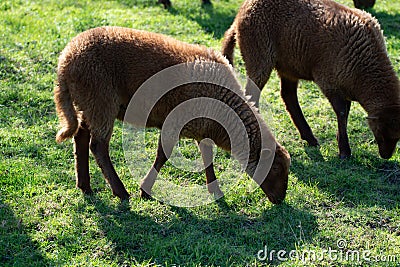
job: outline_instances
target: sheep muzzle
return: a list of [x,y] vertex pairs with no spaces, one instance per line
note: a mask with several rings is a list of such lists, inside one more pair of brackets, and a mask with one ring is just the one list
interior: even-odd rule
[[376,139],[378,140],[377,141],[379,149],[379,153],[380,155],[383,159],[387,159],[391,158],[393,154],[394,154],[396,149],[396,145],[399,140],[400,139],[384,139],[384,138],[381,140]]
[[287,188],[288,182],[288,177],[290,165],[290,157],[288,153],[284,147],[278,146],[275,152],[274,160],[272,164],[271,168],[266,178],[260,186],[261,188],[267,196],[270,201],[274,204],[280,204],[284,199],[286,195]]

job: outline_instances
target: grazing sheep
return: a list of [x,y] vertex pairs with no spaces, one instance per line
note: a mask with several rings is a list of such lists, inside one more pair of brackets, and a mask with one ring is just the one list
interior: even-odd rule
[[[160,34],[118,27],[102,27],[89,30],[78,35],[64,49],[59,59],[58,68],[58,82],[54,92],[56,108],[62,127],[56,138],[57,142],[61,142],[68,138],[74,137],[77,186],[85,193],[91,193],[88,160],[88,151],[91,150],[114,194],[122,199],[127,199],[129,195],[114,169],[109,156],[109,144],[115,119],[129,118],[128,122],[135,121],[134,116],[126,111],[131,99],[136,96],[144,82],[157,73],[177,64],[195,62],[192,72],[179,74],[192,76],[199,72],[214,76],[222,72],[227,74],[222,76],[235,90],[230,90],[218,85],[207,83],[193,83],[180,86],[165,94],[152,109],[147,121],[138,126],[162,128],[167,116],[173,109],[186,101],[203,97],[219,100],[232,108],[244,125],[249,139],[249,154],[246,172],[257,181],[254,176],[262,176],[259,184],[272,203],[280,203],[286,195],[290,157],[286,150],[277,143],[255,108],[245,98],[227,60],[219,53],[201,46],[187,44]],[[212,139],[217,146],[232,152],[234,157],[241,153],[234,153],[229,134],[221,125],[205,117],[192,120],[186,124],[180,133],[180,137],[192,138],[199,142],[206,169],[207,186],[216,180],[212,163],[207,162],[212,151],[208,142],[200,142],[205,139]],[[156,157],[153,167],[141,184],[141,197],[149,197],[152,186],[158,173],[172,151],[166,151],[160,138]],[[275,149],[274,158],[269,160],[265,148],[267,142]],[[136,108],[137,115],[144,111],[147,99],[142,99]],[[162,88],[155,86],[148,89],[157,94]],[[262,173],[268,162],[272,164],[270,171]],[[225,125],[233,124],[226,115]],[[208,190],[218,193],[219,189],[214,187]]]
[[[164,8],[168,8],[171,7],[171,3],[170,0],[158,0],[158,3],[160,3],[164,5]],[[210,5],[212,4],[210,0],[202,0],[202,4],[205,5]]]
[[237,40],[243,58],[248,76],[260,89],[252,92],[247,88],[245,93],[253,95],[253,99],[258,101],[261,90],[269,79],[272,69],[276,69],[281,79],[281,95],[288,111],[302,138],[315,147],[318,143],[305,119],[298,102],[297,87],[299,79],[312,80],[318,85],[333,107],[338,120],[338,132],[337,136],[340,157],[345,158],[351,155],[347,132],[347,123],[351,101],[358,101],[368,114],[368,122],[378,144],[380,156],[386,159],[392,156],[400,136],[400,88],[399,81],[388,57],[382,33],[378,21],[369,14],[361,10],[349,8],[330,0],[249,0],[244,2],[232,25],[225,34],[223,45],[223,53],[232,64],[235,44]]

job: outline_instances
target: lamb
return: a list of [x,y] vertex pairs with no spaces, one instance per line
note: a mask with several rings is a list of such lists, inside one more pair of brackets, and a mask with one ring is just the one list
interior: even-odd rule
[[[164,9],[165,7],[166,9],[170,7],[171,7],[171,3],[170,0],[158,0],[158,3],[160,3],[164,5]],[[202,0],[202,4],[205,5],[210,5],[212,4],[210,0]]]
[[[205,98],[217,100],[230,107],[245,127],[249,148],[248,163],[245,170],[260,186],[272,203],[280,203],[285,197],[287,187],[290,157],[287,151],[275,140],[267,126],[254,106],[248,103],[227,60],[220,53],[201,46],[184,43],[160,34],[120,27],[101,27],[86,31],[73,38],[60,55],[57,73],[58,80],[54,92],[56,109],[62,128],[57,134],[56,141],[61,142],[69,138],[74,137],[75,166],[77,186],[85,193],[91,193],[88,159],[90,149],[110,186],[114,195],[122,199],[128,199],[129,195],[114,168],[109,155],[109,144],[115,119],[124,120],[145,127],[162,128],[168,114],[182,104],[192,99]],[[134,106],[135,112],[127,112],[131,99],[137,96],[145,81],[157,73],[178,64],[185,64],[188,73],[179,73],[178,77],[168,77],[165,82],[184,76],[192,76],[202,72],[209,77],[217,76],[228,83],[231,90],[217,84],[203,83],[184,84],[165,94],[149,111],[147,121],[138,121],[137,117],[142,115],[148,107],[144,98],[140,98]],[[199,143],[206,168],[206,184],[209,185],[216,181],[212,163],[208,162],[212,151],[211,143],[201,141],[211,139],[218,146],[232,153],[234,157],[241,158],[240,151],[234,151],[230,141],[241,137],[234,134],[231,140],[227,130],[213,120],[206,117],[192,119],[180,130],[179,137],[195,139]],[[141,197],[146,198],[151,196],[151,189],[158,173],[171,154],[172,148],[165,148],[160,136],[156,158],[152,168],[141,183]],[[239,125],[234,125],[232,120],[226,115],[223,124],[235,129]],[[146,95],[157,94],[160,88],[152,85]],[[219,187],[209,187],[210,193],[218,193]]]
[[368,114],[368,123],[378,144],[380,156],[386,160],[393,155],[400,136],[400,84],[387,54],[383,35],[378,21],[369,14],[361,10],[349,8],[330,0],[247,0],[242,5],[233,23],[225,34],[222,52],[232,64],[233,52],[237,40],[243,58],[248,76],[260,89],[251,91],[246,87],[246,94],[253,94],[253,99],[258,101],[261,90],[269,79],[272,70],[276,68],[281,80],[281,95],[289,113],[302,138],[312,146],[317,146],[318,142],[305,119],[298,102],[297,87],[299,79],[310,80],[316,83],[330,102],[336,114],[338,122],[337,138],[340,158],[348,158],[351,154],[347,131],[347,124],[351,101],[358,101]]

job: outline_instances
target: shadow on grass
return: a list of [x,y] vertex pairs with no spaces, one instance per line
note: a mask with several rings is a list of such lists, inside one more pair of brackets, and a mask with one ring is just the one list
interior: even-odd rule
[[[182,8],[175,8],[174,1],[171,1],[173,5],[166,10],[170,13],[175,16],[183,16],[197,23],[201,26],[204,32],[212,34],[214,38],[218,39],[222,38],[225,32],[231,25],[237,13],[237,9],[225,8],[215,8],[214,5],[202,4],[200,0],[196,0],[197,4],[202,8],[192,8],[188,7]],[[118,0],[117,2],[122,5],[126,7],[131,8],[135,6],[139,7],[146,8],[154,6],[160,6],[160,13],[163,8],[162,4],[159,4],[157,0],[136,0],[132,1],[128,0]]]
[[184,9],[178,10],[173,7],[167,10],[174,15],[182,15],[191,20],[196,22],[197,24],[201,26],[203,30],[207,33],[212,34],[215,39],[221,39],[226,31],[232,23],[237,13],[237,9],[221,8],[217,8],[213,5],[202,5],[201,9],[196,11],[188,9]]
[[365,151],[357,150],[350,159],[341,160],[335,155],[327,159],[324,159],[317,148],[309,149],[305,151],[311,160],[299,160],[292,156],[292,162],[291,171],[302,181],[308,184],[316,184],[321,190],[329,192],[339,200],[344,202],[347,206],[352,207],[356,205],[364,205],[369,207],[378,206],[390,209],[396,207],[400,201],[400,167],[398,162],[380,159],[376,155],[372,155]]
[[[191,8],[190,6],[182,8],[175,8],[174,1],[171,1],[173,6],[166,10],[171,14],[175,16],[183,16],[195,22],[202,27],[203,31],[207,33],[212,34],[215,39],[221,39],[226,31],[232,23],[237,13],[237,8],[216,8],[212,3],[211,5],[205,4],[207,5],[202,4],[200,0],[196,0],[196,8]],[[162,4],[159,4],[157,0],[136,0],[132,1],[128,0],[118,0],[117,2],[122,5],[129,8],[136,7],[146,8],[159,5],[160,7],[160,13],[163,8]],[[202,8],[198,8],[199,5]]]
[[[25,83],[27,80],[23,71],[22,72],[22,67],[20,63],[14,60],[0,54],[0,80],[3,80],[12,82]],[[18,50],[22,48],[16,46]]]
[[161,8],[162,6],[163,5],[157,2],[159,1],[155,0],[117,0],[117,4],[118,3],[129,8],[136,6],[145,8],[159,5]]
[[319,147],[317,147],[307,146],[309,145],[305,146],[305,152],[308,156],[310,158],[314,161],[324,161],[324,159],[320,151]]
[[194,21],[201,26],[203,30],[207,33],[212,34],[215,39],[221,39],[224,35],[225,31],[230,27],[232,23],[235,18],[237,10],[233,9],[223,8],[224,9],[217,8],[211,5],[203,5],[201,9],[195,11],[187,9],[177,10],[173,8],[169,9],[169,12],[174,15],[182,15],[189,19]]
[[373,10],[369,10],[370,13],[377,18],[380,24],[382,29],[385,36],[388,37],[400,38],[400,13],[393,14],[389,14],[385,12],[376,12]]
[[[265,255],[265,246],[269,249],[292,251],[299,245],[310,240],[317,230],[316,218],[309,212],[295,209],[285,204],[274,206],[266,210],[258,217],[251,217],[235,210],[222,200],[205,211],[206,215],[197,213],[196,209],[172,207],[163,205],[156,201],[149,203],[142,200],[136,203],[139,207],[134,210],[125,202],[118,211],[109,207],[99,199],[92,200],[99,215],[99,226],[113,246],[114,257],[118,264],[151,262],[163,265],[201,266],[205,265],[226,266],[233,264],[246,264],[257,261],[257,255],[261,249],[261,256]],[[140,209],[141,204],[146,205],[146,215]],[[276,265],[280,263],[275,259],[268,264]],[[160,215],[160,210],[165,210],[165,214]],[[154,215],[150,210],[154,208]],[[267,263],[266,259],[260,263]]]
[[39,250],[39,245],[31,240],[20,219],[16,218],[12,210],[0,200],[0,266],[50,266],[54,265],[48,259],[43,256]]

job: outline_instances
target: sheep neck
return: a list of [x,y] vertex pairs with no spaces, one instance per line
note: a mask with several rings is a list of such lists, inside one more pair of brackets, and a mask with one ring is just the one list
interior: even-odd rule
[[379,83],[375,81],[364,81],[361,88],[365,88],[360,96],[358,100],[360,104],[366,111],[370,115],[376,114],[378,112],[383,108],[393,106],[400,106],[400,84],[396,76],[392,74],[391,78],[390,76],[384,80],[380,79]]

